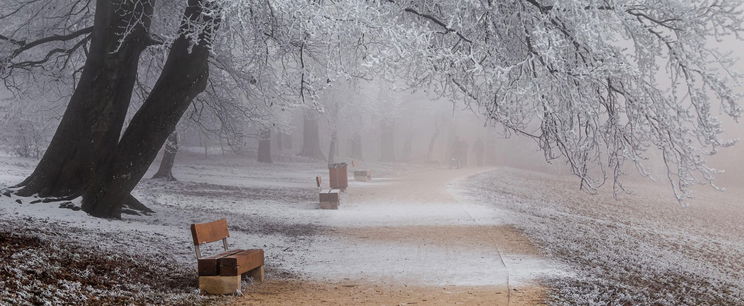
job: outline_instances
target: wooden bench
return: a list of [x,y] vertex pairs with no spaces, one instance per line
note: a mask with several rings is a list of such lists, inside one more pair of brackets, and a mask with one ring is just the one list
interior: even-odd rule
[[340,202],[340,191],[337,189],[331,189],[326,191],[320,191],[319,195],[320,209],[338,209]]
[[[240,294],[241,274],[248,273],[256,281],[263,281],[264,275],[264,253],[263,249],[228,250],[227,238],[229,235],[227,222],[224,218],[213,222],[197,224],[191,224],[191,230],[198,264],[199,288],[202,292],[210,294]],[[212,256],[202,257],[200,246],[206,243],[216,242],[222,240],[224,252]]]
[[364,182],[371,181],[372,177],[371,175],[371,171],[367,170],[356,170],[353,172],[354,178],[357,181],[362,181]]

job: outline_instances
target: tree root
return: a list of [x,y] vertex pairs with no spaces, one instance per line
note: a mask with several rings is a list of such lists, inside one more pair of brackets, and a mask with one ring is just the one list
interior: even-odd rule
[[137,212],[137,216],[141,213],[148,216],[156,212],[146,206],[133,196],[130,193],[124,200],[122,207],[122,213],[130,214],[132,211]]
[[172,175],[168,175],[157,173],[152,177],[152,179],[156,179],[168,181],[172,182],[179,181],[171,174]]
[[[122,213],[133,215],[144,215],[148,216],[153,214],[156,212],[149,208],[130,194],[124,200],[122,204]],[[29,202],[31,204],[45,203],[64,202],[60,207],[63,208],[69,208],[75,210],[80,210],[79,207],[72,205],[71,201],[81,196],[74,193],[74,195],[55,197],[47,197],[39,198]],[[22,197],[28,197],[26,196],[20,195],[15,191],[11,189],[0,189],[0,195],[10,197],[14,195]]]

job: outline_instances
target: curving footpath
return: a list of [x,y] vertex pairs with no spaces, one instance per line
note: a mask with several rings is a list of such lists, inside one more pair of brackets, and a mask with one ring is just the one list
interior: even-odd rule
[[352,182],[338,211],[328,211],[320,223],[332,230],[315,238],[302,262],[295,265],[300,279],[276,279],[248,288],[237,303],[241,305],[318,304],[432,305],[438,304],[497,305],[528,305],[543,304],[546,290],[535,281],[538,277],[558,273],[554,265],[540,256],[538,251],[523,234],[511,226],[507,215],[492,206],[474,204],[457,195],[457,182],[487,169],[427,169],[414,171],[397,178],[378,178],[371,182]]

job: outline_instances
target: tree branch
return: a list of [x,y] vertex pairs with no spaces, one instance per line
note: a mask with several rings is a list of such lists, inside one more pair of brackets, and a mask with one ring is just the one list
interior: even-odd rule
[[36,40],[28,43],[3,36],[0,36],[0,39],[6,40],[20,46],[20,47],[13,52],[10,58],[14,58],[25,51],[37,46],[43,44],[56,41],[66,41],[74,39],[80,36],[90,34],[93,30],[93,26],[92,26],[64,35],[54,35]]
[[438,25],[444,29],[446,33],[454,33],[458,36],[463,40],[471,44],[472,44],[472,41],[464,36],[463,34],[456,30],[449,27],[444,23],[432,15],[421,13],[410,7],[403,10],[410,13],[411,13],[423,18],[427,19],[432,22]]

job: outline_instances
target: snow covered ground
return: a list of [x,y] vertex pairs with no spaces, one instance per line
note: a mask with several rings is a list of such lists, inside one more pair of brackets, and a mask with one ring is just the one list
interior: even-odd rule
[[[131,270],[144,269],[149,265],[161,263],[154,271],[180,281],[155,289],[152,283],[142,282],[123,289],[112,285],[93,287],[74,298],[74,291],[57,290],[58,302],[75,302],[90,296],[108,297],[102,301],[149,301],[160,300],[177,304],[211,302],[195,294],[195,262],[188,225],[227,217],[230,226],[232,247],[266,249],[268,279],[299,279],[324,282],[344,280],[422,286],[528,286],[536,279],[565,273],[552,262],[534,254],[507,251],[503,255],[491,236],[462,245],[463,236],[508,224],[499,210],[491,206],[458,201],[446,184],[455,176],[464,177],[478,171],[430,170],[422,166],[405,166],[397,164],[368,164],[363,166],[374,169],[375,181],[368,183],[352,182],[339,211],[319,210],[314,176],[320,175],[328,182],[326,164],[296,161],[265,165],[240,156],[217,156],[205,160],[198,154],[182,153],[174,169],[178,182],[144,179],[133,194],[157,213],[151,216],[124,216],[122,220],[106,220],[90,217],[82,212],[58,207],[60,203],[30,204],[31,199],[0,196],[0,220],[5,232],[18,233],[49,243],[53,247],[29,250],[28,254],[50,251],[60,258],[55,246],[65,246],[82,254],[97,254],[94,263],[114,253],[119,260],[137,258]],[[34,169],[35,161],[0,155],[0,188],[19,182]],[[34,286],[18,285],[5,298],[15,302],[38,300],[40,289]],[[424,240],[403,238],[423,236],[431,230],[445,234],[433,243]],[[405,234],[399,239],[386,239],[385,231]],[[204,254],[220,251],[217,244],[202,250]],[[25,273],[26,279],[33,279],[34,275]],[[486,232],[501,235],[498,230]],[[53,290],[56,283],[44,290]]]
[[[230,243],[232,247],[258,247],[267,249],[268,274],[276,276],[289,276],[290,272],[279,263],[288,262],[285,257],[293,258],[292,262],[298,262],[311,237],[321,230],[321,225],[315,224],[313,220],[322,217],[314,207],[317,196],[314,186],[314,176],[328,173],[323,164],[302,162],[262,165],[245,158],[234,156],[227,158],[214,156],[206,160],[195,154],[181,154],[173,173],[182,181],[173,182],[145,179],[132,193],[157,212],[152,216],[124,216],[122,220],[107,220],[89,217],[83,212],[58,207],[59,203],[29,204],[31,199],[0,196],[0,220],[4,232],[23,233],[40,238],[46,243],[66,245],[83,249],[88,253],[117,254],[127,257],[142,256],[151,260],[171,264],[175,278],[190,279],[191,283],[169,288],[173,303],[201,300],[195,293],[196,283],[195,262],[189,227],[190,223],[205,222],[227,217],[231,232]],[[0,188],[18,183],[33,170],[36,161],[3,155],[0,159]],[[29,301],[36,289],[29,287],[26,293],[6,292],[21,301]],[[185,289],[192,296],[185,300],[179,296]],[[220,250],[216,246],[202,250],[206,253]],[[97,293],[101,295],[118,295],[114,291]],[[147,298],[133,297],[137,301],[147,301]],[[379,165],[380,171],[386,171],[385,165]],[[74,298],[63,301],[75,302]]]
[[552,302],[559,304],[603,304],[718,305],[744,305],[744,194],[742,190],[732,189],[724,193],[708,190],[698,190],[696,198],[683,207],[674,200],[667,186],[645,183],[627,184],[633,194],[620,196],[617,201],[605,190],[594,196],[577,190],[577,179],[508,168],[503,168],[475,177],[462,186],[472,200],[493,205],[507,211],[522,230],[550,255],[568,264],[577,271],[576,277],[552,278]]
[[[446,293],[434,292],[453,300],[454,286],[485,294],[506,286],[523,287],[546,284],[551,290],[551,302],[558,304],[628,303],[633,304],[743,304],[744,283],[744,210],[740,200],[744,194],[736,189],[725,193],[703,192],[685,209],[672,200],[664,186],[630,184],[635,193],[615,200],[605,193],[590,195],[576,190],[576,179],[502,167],[486,173],[476,169],[453,170],[391,164],[366,164],[376,172],[373,183],[352,182],[338,211],[318,210],[314,176],[328,176],[324,164],[297,160],[266,165],[236,155],[203,159],[199,154],[181,153],[174,172],[179,182],[144,179],[133,194],[157,212],[152,216],[126,216],[121,220],[102,220],[53,204],[30,204],[28,199],[0,196],[0,251],[11,262],[0,269],[6,280],[0,281],[4,302],[79,302],[98,296],[101,302],[163,302],[185,304],[221,302],[221,298],[197,296],[189,224],[227,217],[231,229],[230,245],[243,248],[260,247],[266,250],[268,279],[315,281],[309,288],[329,289],[316,284],[345,282],[401,285],[388,291],[403,297],[412,293],[399,288],[448,288]],[[32,171],[36,161],[1,155],[0,188],[17,183]],[[51,267],[48,278],[59,278],[59,282],[38,282],[40,273]],[[274,283],[258,291],[272,289],[268,297],[288,288]],[[355,293],[374,292],[382,287],[367,287]],[[522,233],[526,233],[539,249],[534,248]],[[217,245],[202,252],[218,252]]]

